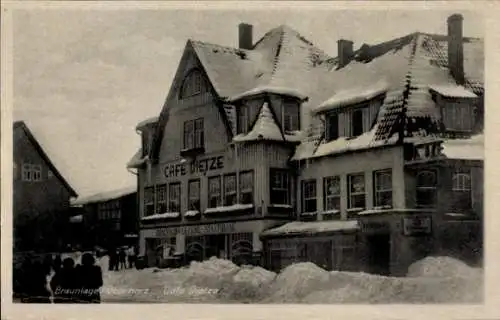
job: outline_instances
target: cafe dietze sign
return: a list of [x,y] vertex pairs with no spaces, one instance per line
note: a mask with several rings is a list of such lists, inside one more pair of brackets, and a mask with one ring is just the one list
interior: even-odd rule
[[189,163],[187,162],[168,164],[164,167],[163,172],[166,178],[184,176],[188,174],[193,175],[198,174],[202,174],[207,172],[219,170],[224,168],[224,156],[213,156],[194,160]]

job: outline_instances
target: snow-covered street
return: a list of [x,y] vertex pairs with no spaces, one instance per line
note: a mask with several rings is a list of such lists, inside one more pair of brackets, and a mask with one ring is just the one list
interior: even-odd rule
[[278,274],[256,267],[247,266],[239,267],[228,261],[213,258],[200,263],[195,262],[189,267],[177,269],[162,269],[150,268],[142,270],[129,269],[115,272],[107,272],[107,258],[103,257],[99,262],[103,268],[104,278],[104,286],[102,290],[102,303],[111,302],[206,303],[387,303],[478,303],[482,301],[483,281],[483,273],[481,269],[472,268],[459,261],[446,257],[429,257],[414,264],[409,269],[408,276],[404,278],[386,277],[362,273],[327,271],[311,263],[298,263],[288,267]]

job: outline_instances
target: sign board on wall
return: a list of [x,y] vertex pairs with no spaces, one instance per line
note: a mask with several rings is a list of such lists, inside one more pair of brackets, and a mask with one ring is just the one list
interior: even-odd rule
[[225,222],[209,224],[192,225],[188,225],[172,227],[167,227],[152,229],[145,229],[140,232],[146,238],[161,238],[172,237],[181,234],[185,236],[207,235],[214,234],[224,234],[246,232],[254,232],[263,229],[259,221],[244,221],[240,222]]
[[360,223],[361,227],[361,231],[364,233],[386,233],[390,232],[390,224],[384,221],[361,221]]
[[165,165],[163,172],[166,178],[173,177],[184,176],[189,173],[190,175],[197,174],[203,174],[207,172],[212,171],[219,170],[224,168],[224,156],[213,156],[195,160],[190,163],[185,162],[181,163],[169,164]]
[[431,217],[427,216],[421,217],[423,216],[414,216],[412,217],[407,217],[403,218],[403,234],[407,236],[415,235],[430,234],[432,231],[432,222]]

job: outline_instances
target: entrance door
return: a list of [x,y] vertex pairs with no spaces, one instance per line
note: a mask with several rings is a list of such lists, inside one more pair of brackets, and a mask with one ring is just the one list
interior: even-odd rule
[[378,234],[376,235],[372,235],[367,237],[369,250],[369,272],[375,274],[388,275],[390,271],[390,234]]
[[206,258],[211,258],[209,257],[215,256],[221,258],[224,253],[225,251],[226,253],[226,235],[222,234],[218,234],[220,235],[207,235],[206,238]]

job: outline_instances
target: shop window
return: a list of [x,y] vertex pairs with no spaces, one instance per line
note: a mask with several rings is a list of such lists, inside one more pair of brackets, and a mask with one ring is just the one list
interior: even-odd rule
[[180,206],[181,200],[180,202],[181,196],[181,185],[178,181],[174,183],[170,183],[169,186],[169,211],[172,212],[180,212]]
[[363,134],[363,109],[357,109],[352,112],[352,116],[351,123],[352,129],[351,127],[352,136],[355,137],[360,135]]
[[200,180],[190,180],[188,184],[188,210],[191,211],[200,211]]
[[204,147],[204,127],[203,118],[191,120],[184,122],[184,132],[183,149],[186,150],[202,148]]
[[340,182],[340,177],[337,176],[333,177],[328,177],[324,178],[324,189],[323,187],[324,195],[324,211],[336,210],[340,210],[340,197],[341,193]]
[[326,116],[326,129],[327,127],[326,136],[326,142],[332,141],[337,139],[339,136],[339,124],[338,115],[337,113],[333,113]]
[[365,200],[366,196],[365,189],[365,179],[364,174],[359,174],[348,175],[348,190],[349,194],[348,201],[348,209],[361,209],[365,208]]
[[271,204],[287,205],[290,204],[290,179],[288,170],[278,169],[270,169],[270,198]]
[[443,122],[447,130],[467,132],[472,131],[474,123],[473,105],[466,103],[450,102],[446,102],[442,108]]
[[375,207],[392,207],[392,170],[383,170],[374,172],[374,183],[375,199],[374,203]]
[[163,213],[167,212],[167,188],[166,184],[161,185],[157,186],[156,195],[157,193],[157,198],[156,213]]
[[285,132],[297,131],[300,130],[300,106],[297,101],[287,100],[285,99],[282,109],[282,114],[283,112],[282,118],[283,128]]
[[223,205],[225,206],[229,206],[233,205],[237,203],[237,193],[236,180],[236,176],[235,174],[231,174],[229,175],[225,175],[224,178],[224,198]]
[[240,199],[239,203],[244,204],[252,204],[253,202],[253,188],[254,190],[253,172],[251,171],[247,172],[244,172],[240,173],[239,180],[239,185]]
[[209,190],[208,195],[209,199],[208,200],[208,206],[209,208],[213,208],[220,207],[222,204],[221,187],[221,179],[220,175],[215,177],[210,177],[208,180],[208,186]]
[[252,263],[251,262],[253,250],[253,235],[250,231],[249,233],[238,233],[230,234],[230,256],[229,258],[235,263],[240,265]]
[[452,179],[453,202],[452,206],[454,210],[461,211],[466,211],[472,209],[472,192],[471,177],[469,173],[454,173]]
[[237,133],[240,134],[244,134],[248,133],[250,124],[250,106],[246,105],[239,105],[237,108]]
[[417,207],[435,207],[437,199],[437,180],[436,171],[423,171],[417,174],[416,181],[416,199]]
[[302,212],[307,213],[317,212],[316,191],[316,180],[308,180],[302,182]]
[[180,97],[181,99],[191,97],[202,93],[207,91],[207,87],[204,80],[202,73],[198,70],[194,69],[196,70],[190,71],[185,78],[181,87]]
[[155,204],[155,189],[152,185],[151,187],[148,187],[144,188],[144,210],[145,216],[153,215],[154,214]]
[[25,163],[22,167],[22,180],[25,181],[30,181],[37,182],[42,180],[42,167],[41,165],[29,164]]

